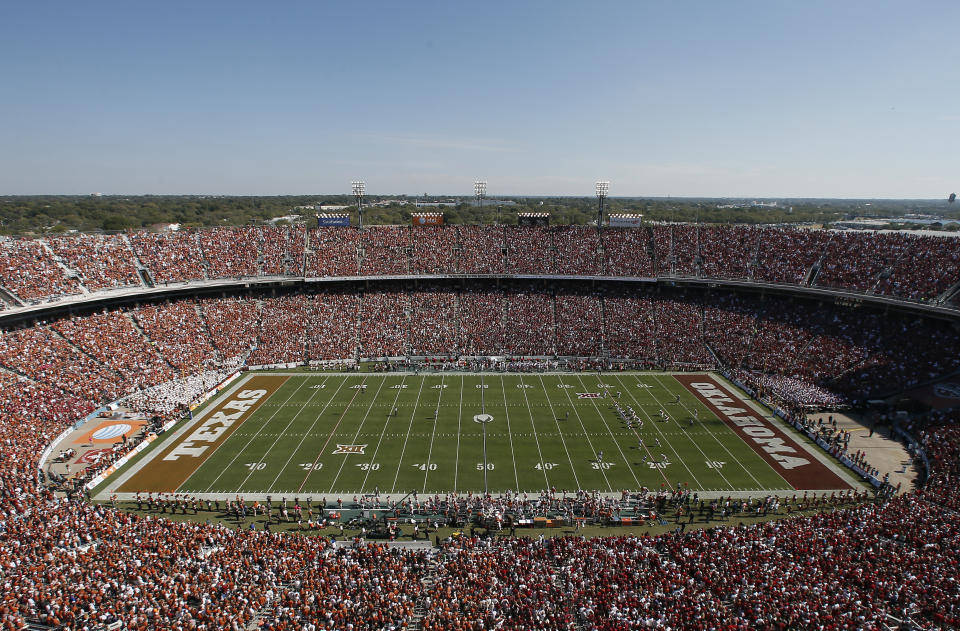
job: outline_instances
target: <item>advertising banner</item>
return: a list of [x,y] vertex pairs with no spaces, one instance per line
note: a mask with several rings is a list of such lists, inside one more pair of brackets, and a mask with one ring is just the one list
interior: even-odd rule
[[443,225],[444,221],[444,217],[442,213],[414,213],[411,217],[413,227],[414,226],[439,225]]
[[350,226],[350,216],[347,214],[317,214],[318,227],[341,226]]
[[609,221],[608,225],[611,227],[641,227],[643,218],[642,215],[623,215],[613,214],[609,216]]
[[518,213],[518,225],[526,227],[545,227],[549,226],[550,217],[549,213]]

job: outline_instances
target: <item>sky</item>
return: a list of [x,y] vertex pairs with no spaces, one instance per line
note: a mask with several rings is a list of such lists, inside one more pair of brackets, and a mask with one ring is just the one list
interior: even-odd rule
[[960,188],[960,1],[632,1],[338,2],[176,2],[0,2],[0,194],[348,194],[351,180],[364,179],[368,194],[472,194],[474,179],[488,180],[488,195],[593,195],[595,180],[611,180],[610,196],[941,198]]

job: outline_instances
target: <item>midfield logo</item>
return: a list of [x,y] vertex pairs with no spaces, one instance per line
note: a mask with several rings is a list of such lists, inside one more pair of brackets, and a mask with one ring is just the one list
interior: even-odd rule
[[348,445],[338,444],[336,449],[332,454],[364,454],[365,447],[367,446],[366,444],[358,445]]
[[601,393],[595,392],[578,392],[577,395],[578,399],[591,399],[602,398]]

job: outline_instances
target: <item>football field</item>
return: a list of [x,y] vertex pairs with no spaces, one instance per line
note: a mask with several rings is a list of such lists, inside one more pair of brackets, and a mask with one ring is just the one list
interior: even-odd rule
[[165,491],[203,496],[314,495],[336,495],[514,491],[535,493],[545,489],[617,491],[684,487],[700,491],[774,491],[847,489],[852,485],[792,431],[746,403],[744,394],[716,375],[652,373],[499,374],[253,373],[244,376],[153,450],[120,481],[119,492]]

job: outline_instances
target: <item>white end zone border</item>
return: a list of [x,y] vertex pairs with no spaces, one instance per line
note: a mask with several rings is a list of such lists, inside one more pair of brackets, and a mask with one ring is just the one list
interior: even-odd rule
[[[245,374],[238,372],[232,374],[220,384],[209,390],[188,407],[192,411],[210,399],[228,390],[227,394],[231,394],[239,389],[257,373],[248,370]],[[130,452],[98,475],[84,486],[88,490],[95,488],[127,463],[132,458],[141,452],[151,443],[161,436],[155,435],[146,439]],[[184,423],[182,419],[167,422],[163,427],[163,441],[173,440],[177,438],[200,424],[209,412],[209,407]],[[156,450],[142,460],[136,463],[121,474],[113,478],[110,483],[95,495],[94,500],[104,497],[140,470],[154,459],[160,450]],[[174,432],[168,431],[178,424],[182,425]]]

